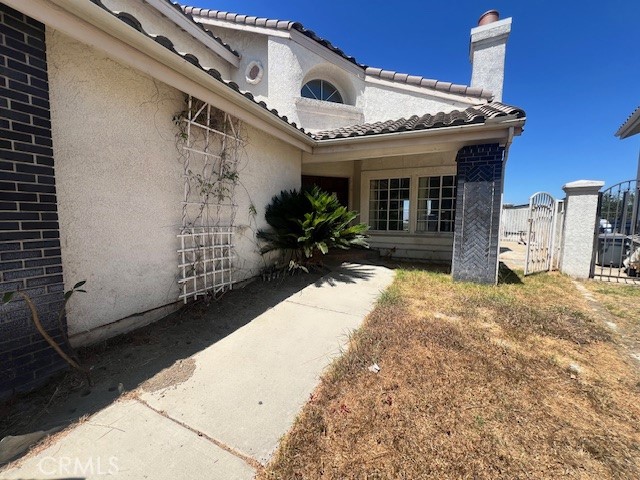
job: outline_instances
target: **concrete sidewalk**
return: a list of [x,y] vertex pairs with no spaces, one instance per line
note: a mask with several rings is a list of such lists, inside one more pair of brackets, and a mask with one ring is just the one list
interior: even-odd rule
[[252,479],[259,465],[267,462],[317,384],[322,372],[347,343],[349,332],[359,327],[379,295],[393,281],[393,272],[386,268],[372,265],[344,264],[340,268],[268,310],[243,327],[202,351],[162,372],[134,392],[53,439],[50,446],[21,460],[17,466],[0,473],[0,478],[99,478],[109,475],[124,479],[152,478],[157,479],[207,478],[212,479]]

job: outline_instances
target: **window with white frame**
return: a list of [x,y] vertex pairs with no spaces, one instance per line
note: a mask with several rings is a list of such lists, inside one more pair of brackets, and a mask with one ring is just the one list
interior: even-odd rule
[[409,231],[410,197],[410,177],[402,178],[375,179],[370,181],[369,220],[369,225],[372,230],[386,231]]
[[304,85],[301,90],[301,96],[304,97],[319,100],[343,104],[344,103],[343,99],[337,88],[328,81],[318,79],[316,80],[311,80]]
[[456,177],[453,175],[420,177],[418,184],[417,211],[417,219],[416,232],[453,232],[456,201]]

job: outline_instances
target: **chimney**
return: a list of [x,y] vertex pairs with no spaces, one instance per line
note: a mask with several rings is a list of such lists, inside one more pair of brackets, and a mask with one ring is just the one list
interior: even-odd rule
[[495,10],[491,10],[484,13],[479,19],[477,27],[471,29],[470,54],[470,59],[472,66],[471,86],[489,90],[494,96],[494,101],[502,102],[506,45],[511,29],[512,18],[499,20],[499,13]]

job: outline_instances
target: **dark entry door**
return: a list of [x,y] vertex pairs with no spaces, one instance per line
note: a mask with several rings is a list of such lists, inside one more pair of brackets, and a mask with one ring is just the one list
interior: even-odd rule
[[335,193],[341,204],[348,207],[349,193],[349,178],[320,176],[302,175],[302,188],[310,188],[316,185],[320,188],[330,193]]

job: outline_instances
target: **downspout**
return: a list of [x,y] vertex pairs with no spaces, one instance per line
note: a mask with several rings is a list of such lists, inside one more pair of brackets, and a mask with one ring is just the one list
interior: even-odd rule
[[506,165],[508,158],[509,150],[514,138],[515,131],[513,126],[510,126],[508,132],[507,140],[505,143],[505,147],[503,159],[501,179],[501,199],[500,204],[499,227],[498,233],[499,237],[498,244],[498,251],[496,257],[497,264],[496,267],[496,284],[498,283],[499,277],[499,268],[500,262],[499,258],[500,252],[500,237],[502,233],[503,223],[502,213],[504,201],[504,188]]

